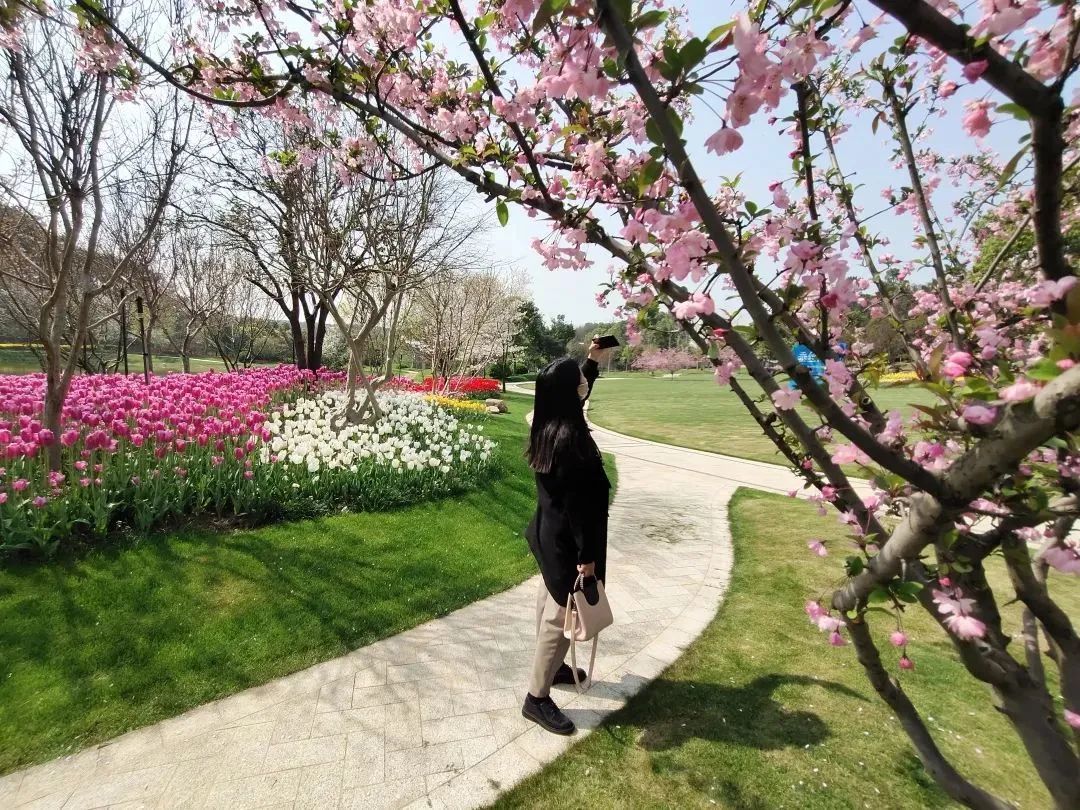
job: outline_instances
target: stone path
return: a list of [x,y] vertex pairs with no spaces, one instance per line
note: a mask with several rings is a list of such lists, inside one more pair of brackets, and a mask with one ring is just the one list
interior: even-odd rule
[[796,476],[780,467],[651,443],[597,428],[598,444],[618,457],[619,489],[610,513],[609,592],[617,623],[602,635],[595,684],[584,696],[568,689],[553,694],[580,729],[576,738],[556,738],[519,716],[533,649],[536,579],[384,641],[65,758],[0,778],[0,807],[76,810],[99,808],[289,808],[480,807],[558,755],[672,663],[712,619],[728,584],[732,562],[726,507],[730,494],[741,484],[783,493],[797,486]]

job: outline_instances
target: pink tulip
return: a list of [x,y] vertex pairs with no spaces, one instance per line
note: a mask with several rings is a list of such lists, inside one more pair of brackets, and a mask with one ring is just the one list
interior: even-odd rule
[[12,489],[17,492],[21,492],[26,490],[29,486],[29,482],[25,479],[20,478],[12,482]]
[[48,499],[43,496],[39,495],[34,497],[31,502],[34,507],[40,509],[44,507],[48,503]]

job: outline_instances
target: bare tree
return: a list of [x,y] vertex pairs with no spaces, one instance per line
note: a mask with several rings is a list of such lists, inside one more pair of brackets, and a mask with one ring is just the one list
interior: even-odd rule
[[225,246],[249,256],[247,280],[278,306],[288,323],[297,366],[314,370],[320,368],[329,310],[326,301],[335,299],[342,291],[329,287],[313,288],[309,265],[336,242],[348,239],[347,233],[356,227],[360,206],[368,203],[323,154],[308,164],[308,136],[304,129],[250,114],[237,116],[235,133],[229,138],[216,138],[214,156],[207,158],[207,177],[222,200],[209,212],[189,207],[188,217],[210,223],[221,235]]
[[[17,146],[16,158],[25,172],[0,187],[8,205],[24,212],[40,226],[41,250],[32,255],[21,250],[18,240],[6,244],[19,255],[19,267],[14,271],[25,288],[33,292],[46,376],[44,424],[58,434],[61,413],[85,340],[94,327],[94,303],[128,271],[136,254],[154,237],[177,175],[190,124],[175,94],[148,94],[137,118],[127,115],[115,95],[121,88],[117,77],[98,71],[81,56],[65,10],[58,10],[55,16],[25,15],[22,48],[4,50],[8,70],[0,85],[0,120]],[[111,253],[104,228],[109,217],[125,217],[131,238],[124,253]],[[60,446],[52,444],[48,460],[54,468],[60,463]],[[112,3],[108,13],[123,16],[124,9]]]
[[273,319],[274,305],[267,297],[252,293],[245,281],[251,271],[248,257],[241,254],[224,254],[221,259],[201,268],[215,274],[217,278],[209,283],[209,289],[216,292],[219,305],[206,316],[204,326],[207,336],[228,370],[251,367],[259,357],[264,356],[277,334],[277,323]]
[[453,377],[483,369],[503,353],[527,290],[527,281],[520,271],[505,275],[490,269],[481,271],[447,268],[417,292],[411,327],[411,343],[428,357],[435,378],[443,380],[443,386],[448,388]]
[[[359,240],[349,252],[341,254],[337,266],[324,257],[318,290],[341,290],[339,301],[323,297],[350,350],[345,415],[350,419],[378,418],[380,411],[373,392],[392,374],[392,358],[396,351],[401,314],[412,294],[424,289],[438,274],[469,267],[475,262],[471,243],[483,224],[479,218],[467,216],[462,210],[466,196],[447,172],[434,171],[388,183],[371,176],[365,189],[368,202],[358,225]],[[386,358],[383,375],[373,378],[364,373],[363,363],[379,326],[383,326],[382,343]],[[363,387],[367,396],[357,402],[358,388]]]
[[230,304],[230,290],[236,281],[229,273],[227,258],[220,244],[184,224],[179,224],[170,231],[165,258],[170,264],[173,280],[170,308],[173,315],[172,329],[166,329],[167,339],[181,359],[184,372],[189,372],[193,343],[211,323],[218,323]]

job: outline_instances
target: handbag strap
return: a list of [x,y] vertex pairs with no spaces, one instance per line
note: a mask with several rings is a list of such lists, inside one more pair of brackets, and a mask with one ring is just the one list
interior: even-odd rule
[[[574,683],[578,693],[582,693],[591,686],[593,677],[599,634],[593,637],[591,654],[584,687],[579,679],[576,655],[576,625],[579,620],[573,601],[572,591],[567,600],[567,610],[572,615],[570,636],[571,646],[571,667]],[[579,575],[579,583],[584,578]]]

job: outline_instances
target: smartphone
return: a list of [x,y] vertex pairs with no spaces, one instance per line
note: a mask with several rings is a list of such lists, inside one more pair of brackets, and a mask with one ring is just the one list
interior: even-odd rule
[[616,347],[620,345],[618,340],[615,336],[609,335],[599,337],[595,342],[597,346],[602,349],[607,349]]

